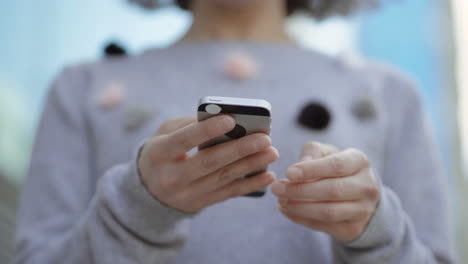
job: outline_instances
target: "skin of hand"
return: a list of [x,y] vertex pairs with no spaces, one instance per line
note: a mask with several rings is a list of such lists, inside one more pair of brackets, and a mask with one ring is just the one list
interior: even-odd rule
[[200,150],[191,156],[187,152],[210,139],[223,135],[235,127],[235,121],[231,116],[219,115],[197,123],[195,117],[189,117],[169,120],[162,124],[155,136],[150,139],[141,149],[138,161],[138,167],[142,182],[151,195],[167,206],[189,213],[194,213],[204,208],[231,198],[247,194],[264,188],[272,183],[276,178],[275,174],[271,172],[265,172],[249,178],[242,178],[248,173],[265,167],[278,159],[278,151],[271,146],[271,140],[268,135],[260,133],[250,135],[205,149]]
[[336,239],[346,243],[356,240],[364,231],[375,212],[380,199],[380,188],[377,180],[372,171],[369,160],[363,152],[355,149],[347,149],[340,152],[335,146],[314,142],[309,142],[304,145],[300,161],[290,166],[287,170],[287,179],[276,180],[270,189],[278,198],[278,207],[285,216],[296,223],[312,229],[330,234]]

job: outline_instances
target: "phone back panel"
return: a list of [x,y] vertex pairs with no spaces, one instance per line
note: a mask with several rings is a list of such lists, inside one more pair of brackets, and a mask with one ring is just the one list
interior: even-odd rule
[[[199,148],[202,149],[208,147],[244,136],[256,133],[261,133],[270,134],[271,116],[262,116],[239,114],[228,114],[233,117],[236,122],[236,127],[233,132],[234,133],[228,133],[224,135],[210,140],[200,145]],[[198,120],[201,121],[220,114],[211,114],[206,112],[202,112],[198,111]]]
[[[202,121],[211,117],[218,115],[229,115],[233,117],[236,123],[236,127],[232,130],[224,135],[212,139],[200,145],[198,149],[202,149],[232,140],[240,138],[244,136],[256,133],[264,133],[269,135],[271,130],[271,115],[270,104],[263,100],[235,98],[217,97],[205,97],[200,100],[200,103],[198,109],[198,121]],[[264,195],[267,190],[261,190],[245,195],[252,197],[260,197]],[[245,177],[251,177],[263,172],[268,168],[263,168],[245,175]]]

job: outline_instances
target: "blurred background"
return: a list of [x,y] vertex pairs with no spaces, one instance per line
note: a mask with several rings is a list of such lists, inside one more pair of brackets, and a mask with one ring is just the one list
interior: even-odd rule
[[[149,48],[168,46],[179,38],[187,29],[191,22],[191,15],[170,5],[157,11],[147,12],[129,4],[125,0],[75,1],[45,0],[0,1],[0,263],[6,263],[11,259],[16,207],[16,197],[26,172],[35,130],[46,90],[54,77],[64,66],[98,59],[102,57],[104,47],[111,42],[120,43],[130,54],[137,54]],[[468,29],[468,0],[407,0],[403,1],[389,1],[383,8],[357,17],[347,18],[334,18],[319,22],[299,14],[291,18],[287,25],[288,29],[301,45],[335,56],[347,54],[358,54],[391,64],[407,72],[419,83],[433,126],[444,163],[450,197],[452,231],[460,262],[468,263],[468,252],[461,250],[468,247],[468,213],[463,206],[468,197],[468,176],[466,172],[468,165]]]

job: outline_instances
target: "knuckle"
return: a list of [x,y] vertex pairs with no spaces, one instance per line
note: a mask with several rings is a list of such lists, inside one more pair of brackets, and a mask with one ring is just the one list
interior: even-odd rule
[[305,143],[304,147],[307,148],[320,148],[322,144],[316,141],[309,141]]
[[200,160],[200,168],[203,173],[203,174],[207,174],[212,171],[212,168],[214,168],[218,167],[219,163],[218,157],[214,155],[210,155]]
[[339,151],[339,150],[335,145],[329,144],[325,144],[324,146],[326,147],[329,153],[334,153]]
[[358,160],[364,165],[362,166],[366,168],[370,166],[370,162],[366,154],[362,151],[354,148],[351,148],[347,150],[358,159]]
[[349,148],[344,151],[350,153],[353,155],[360,155],[361,153],[361,151],[355,148]]
[[378,199],[379,195],[379,189],[376,185],[372,184],[369,184],[363,188],[363,192],[365,193],[366,197],[368,197],[372,200],[374,200]]
[[327,191],[328,193],[328,197],[332,200],[339,200],[341,196],[341,189],[342,185],[337,179],[336,181],[332,181],[329,186]]
[[247,157],[239,169],[242,171],[250,172],[264,167],[268,165],[271,158],[270,158],[268,153],[260,153],[262,154],[257,154]]
[[220,169],[216,176],[216,184],[218,185],[222,185],[227,183],[232,179],[234,178],[234,173],[231,167],[225,167],[221,169]]
[[243,194],[243,190],[241,186],[237,184],[232,184],[234,185],[229,186],[226,188],[227,196],[230,198],[234,198],[239,196]]
[[193,135],[191,134],[193,134],[191,130],[186,130],[182,132],[182,136],[180,138],[178,143],[184,147],[184,149],[188,149],[192,148],[193,144],[192,146]]
[[[153,142],[149,143],[143,147],[142,152],[142,154],[146,153],[147,150],[150,159],[152,163],[158,163],[163,159],[165,155],[163,154],[161,150],[162,146],[161,142],[167,138],[166,136],[160,136],[156,138],[155,138]],[[148,149],[146,150],[145,149],[146,147]]]
[[168,190],[173,190],[176,185],[177,181],[175,177],[167,176],[163,177],[162,176],[159,180],[159,184],[161,188],[161,189]]
[[339,220],[339,212],[334,207],[326,206],[323,210],[322,212],[323,218],[326,221],[337,222],[335,221]]
[[184,191],[176,193],[173,197],[173,201],[178,204],[185,204],[188,200],[189,202],[189,193],[186,192],[182,192]]
[[198,201],[194,201],[192,204],[192,208],[193,206],[194,211],[198,211],[206,207],[205,203],[201,200],[196,200]]
[[296,185],[285,184],[285,195],[288,195],[292,197],[302,197],[306,195],[307,194],[307,190],[305,185],[302,184]]
[[241,157],[246,156],[252,154],[255,150],[255,145],[253,143],[243,142],[242,144],[238,144],[237,152]]
[[364,228],[362,225],[357,222],[352,222],[347,226],[348,236],[354,238],[356,238],[363,232]]
[[324,150],[321,143],[320,143],[316,141],[309,141],[304,144],[302,151],[302,153],[308,155],[309,157],[314,159],[319,158],[325,156],[324,154]]
[[344,170],[345,168],[344,163],[345,161],[343,157],[339,155],[332,155],[331,158],[330,162],[333,173],[339,175],[343,175],[345,171]]

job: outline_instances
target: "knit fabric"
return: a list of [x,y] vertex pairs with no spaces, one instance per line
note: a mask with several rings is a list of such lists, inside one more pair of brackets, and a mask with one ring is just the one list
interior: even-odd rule
[[[218,43],[180,44],[167,48],[150,50],[141,55],[107,59],[103,61],[67,68],[58,77],[50,90],[38,130],[27,180],[23,188],[17,234],[17,263],[61,264],[106,263],[185,263],[373,263],[453,263],[446,211],[444,182],[439,159],[418,92],[414,84],[401,74],[385,66],[367,62],[353,66],[330,57],[294,46],[275,44],[220,42]],[[151,196],[142,184],[136,168],[137,152],[144,140],[152,136],[164,120],[196,114],[198,99],[207,95],[265,99],[272,104],[272,140],[280,155],[280,159],[269,167],[282,179],[287,167],[297,161],[303,144],[311,140],[333,144],[342,149],[353,147],[361,150],[367,154],[381,185],[381,199],[376,212],[363,234],[353,242],[342,243],[325,234],[295,224],[282,215],[277,208],[276,197],[269,192],[262,198],[238,197],[209,207],[192,216],[165,206]],[[236,81],[224,76],[223,65],[226,55],[234,51],[242,51],[257,62],[257,74],[248,80]],[[330,123],[325,130],[315,130],[299,125],[297,119],[304,106],[311,102],[318,102],[327,108],[331,115]],[[95,98],[113,82],[126,88],[126,95],[120,104],[110,109],[101,106]],[[151,116],[134,130],[125,129],[127,112],[136,107],[143,107]],[[372,117],[364,119],[356,115],[352,107],[363,100],[374,104]]]

